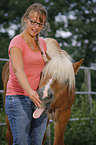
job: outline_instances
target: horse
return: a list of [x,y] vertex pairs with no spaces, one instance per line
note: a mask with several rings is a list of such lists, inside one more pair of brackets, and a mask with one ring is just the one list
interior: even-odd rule
[[[55,39],[51,38],[46,38],[45,41],[46,41],[47,49],[47,53],[51,59],[46,64],[42,72],[41,79],[39,84],[38,89],[39,90],[43,88],[48,84],[49,88],[51,91],[54,97],[53,98],[49,108],[48,109],[48,121],[47,126],[52,115],[54,116],[55,128],[54,132],[55,136],[54,142],[53,145],[64,145],[64,132],[69,120],[71,113],[71,109],[73,104],[75,100],[75,75],[79,69],[84,59],[81,59],[80,61],[73,63],[71,58],[66,51],[62,50],[61,49],[58,42]],[[6,88],[9,76],[9,62],[7,62],[4,67],[2,71],[2,76],[4,92],[4,101],[5,103]],[[10,126],[7,115],[6,118],[6,126],[7,124],[6,138],[8,145],[12,145],[13,139],[11,131]],[[47,135],[44,135],[44,139],[43,140],[42,145],[44,145],[45,137]]]

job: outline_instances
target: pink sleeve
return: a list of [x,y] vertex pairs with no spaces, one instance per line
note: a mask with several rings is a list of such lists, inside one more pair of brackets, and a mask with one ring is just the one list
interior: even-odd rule
[[11,41],[9,45],[8,53],[10,54],[10,50],[12,47],[16,47],[20,48],[21,51],[23,51],[23,44],[19,35],[18,35],[14,37]]

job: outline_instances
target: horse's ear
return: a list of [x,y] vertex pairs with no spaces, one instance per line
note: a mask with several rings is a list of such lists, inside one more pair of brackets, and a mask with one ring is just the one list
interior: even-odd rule
[[84,60],[85,59],[81,59],[81,60],[75,63],[73,63],[74,73],[76,74]]

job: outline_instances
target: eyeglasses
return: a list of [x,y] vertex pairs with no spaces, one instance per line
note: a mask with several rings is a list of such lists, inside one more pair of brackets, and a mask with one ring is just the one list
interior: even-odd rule
[[44,24],[39,23],[32,21],[27,15],[27,17],[31,23],[31,25],[36,26],[38,23],[39,27],[43,27]]

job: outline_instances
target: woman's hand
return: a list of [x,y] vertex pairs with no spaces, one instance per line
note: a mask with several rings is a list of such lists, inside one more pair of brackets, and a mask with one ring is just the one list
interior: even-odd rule
[[37,106],[40,106],[41,101],[40,101],[38,93],[33,90],[32,91],[29,96],[30,100]]

